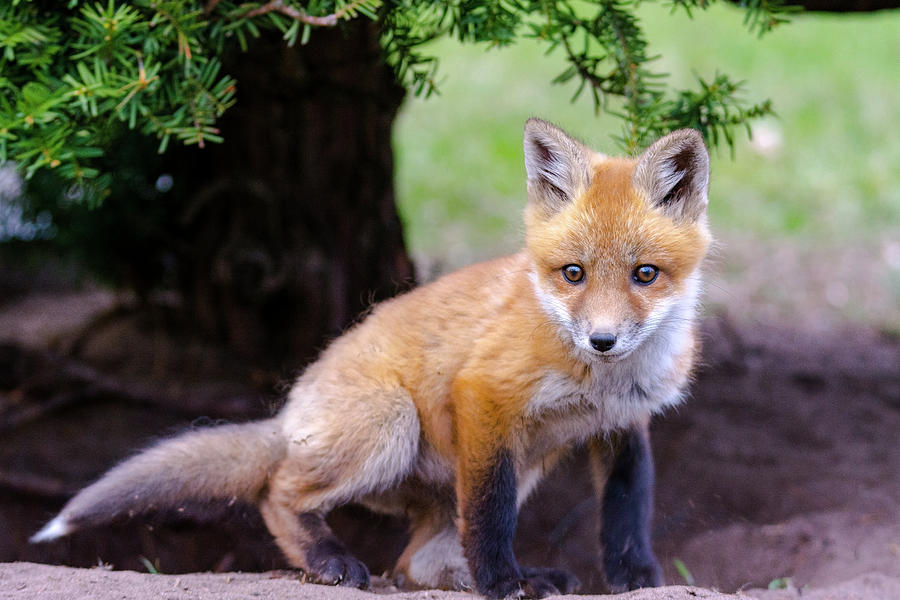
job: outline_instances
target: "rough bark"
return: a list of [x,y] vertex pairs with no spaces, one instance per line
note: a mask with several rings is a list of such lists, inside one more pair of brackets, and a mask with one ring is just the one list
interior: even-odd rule
[[404,94],[381,59],[376,24],[360,20],[344,28],[316,31],[310,46],[289,49],[277,35],[257,42],[249,53],[233,54],[226,65],[239,81],[238,103],[220,123],[227,143],[174,156],[176,206],[181,206],[181,241],[178,256],[181,289],[190,311],[208,331],[215,331],[225,342],[247,355],[264,355],[295,367],[313,357],[325,339],[340,332],[373,302],[392,295],[412,284],[413,270],[406,252],[394,200],[391,126]]

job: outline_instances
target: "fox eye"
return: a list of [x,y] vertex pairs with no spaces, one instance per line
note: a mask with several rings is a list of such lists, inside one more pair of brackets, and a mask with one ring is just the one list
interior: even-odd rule
[[580,266],[576,264],[569,264],[562,268],[563,277],[570,283],[574,284],[582,281],[584,277],[584,269]]
[[643,285],[648,285],[654,282],[657,278],[659,273],[659,268],[653,265],[645,264],[637,267],[633,273],[633,278],[636,283]]

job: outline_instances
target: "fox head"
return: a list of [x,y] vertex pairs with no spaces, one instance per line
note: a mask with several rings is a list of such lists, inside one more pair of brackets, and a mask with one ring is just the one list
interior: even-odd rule
[[533,261],[532,277],[535,291],[546,313],[559,327],[560,333],[587,357],[610,362],[626,357],[656,332],[671,327],[689,327],[697,300],[700,265],[710,243],[706,214],[709,158],[700,133],[690,129],[678,130],[658,140],[636,159],[612,158],[594,152],[553,125],[535,118],[526,122],[524,146],[529,200],[525,215],[527,247]]

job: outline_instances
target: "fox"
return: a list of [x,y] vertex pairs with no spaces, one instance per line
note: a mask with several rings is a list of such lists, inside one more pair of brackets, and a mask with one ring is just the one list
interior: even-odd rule
[[515,254],[466,267],[375,306],[366,317],[336,338],[295,380],[279,413],[266,420],[196,429],[162,441],[123,461],[71,499],[30,541],[47,542],[83,529],[138,514],[198,503],[240,501],[256,506],[285,559],[313,582],[367,588],[370,572],[331,531],[325,519],[330,510],[350,502],[408,519],[410,539],[395,565],[393,576],[417,587],[471,590],[487,598],[539,598],[578,591],[578,577],[561,568],[520,566],[512,549],[519,509],[544,475],[576,448],[589,448],[591,478],[599,501],[599,568],[611,592],[662,585],[662,571],[650,541],[654,471],[648,428],[652,416],[683,401],[699,351],[696,317],[704,258],[711,241],[707,220],[709,156],[700,132],[685,128],[663,136],[636,158],[612,157],[594,151],[553,124],[532,117],[524,127],[524,159],[527,182],[524,249]]

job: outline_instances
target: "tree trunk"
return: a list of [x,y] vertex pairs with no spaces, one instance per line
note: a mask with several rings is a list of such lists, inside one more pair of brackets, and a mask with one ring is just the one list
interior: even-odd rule
[[225,68],[238,79],[238,102],[220,122],[226,143],[174,154],[174,200],[181,210],[178,258],[181,289],[189,311],[204,327],[244,355],[295,368],[314,357],[326,339],[338,334],[373,302],[391,296],[413,284],[413,268],[406,252],[394,200],[391,126],[405,93],[381,59],[377,25],[362,18],[342,28],[315,31],[311,45],[290,49],[278,35],[255,41],[249,52],[230,55]]
[[[56,544],[29,545],[26,538],[72,494],[134,449],[201,416],[239,421],[269,413],[259,396],[228,377],[260,385],[258,366],[273,368],[275,376],[299,369],[371,304],[412,285],[413,268],[405,250],[394,199],[391,126],[404,94],[381,59],[377,25],[362,18],[344,28],[316,31],[309,47],[288,49],[278,35],[255,41],[250,52],[230,55],[225,69],[238,79],[238,103],[221,122],[225,144],[176,149],[160,158],[146,142],[127,135],[108,155],[116,175],[116,190],[99,211],[73,208],[71,230],[81,252],[111,280],[129,287],[145,300],[166,281],[180,291],[182,313],[231,351],[182,336],[182,319],[170,332],[158,317],[168,311],[138,311],[137,319],[93,321],[73,348],[74,361],[0,346],[0,440],[0,521],[10,531],[0,545],[0,560],[36,560],[88,566],[100,556],[122,568],[142,569],[141,555],[158,562],[163,570],[266,569],[285,565],[254,510],[238,507],[220,522],[214,509],[196,515],[216,526],[161,525],[150,518],[86,531]],[[393,521],[381,521],[393,544],[381,542],[366,554],[377,572],[389,568],[402,548],[403,530]],[[354,532],[361,517],[347,510],[332,517],[337,531]],[[89,451],[83,451],[83,439],[97,439]],[[21,399],[4,408],[4,394]],[[159,173],[172,175],[171,190]],[[97,363],[97,372],[79,362]]]

